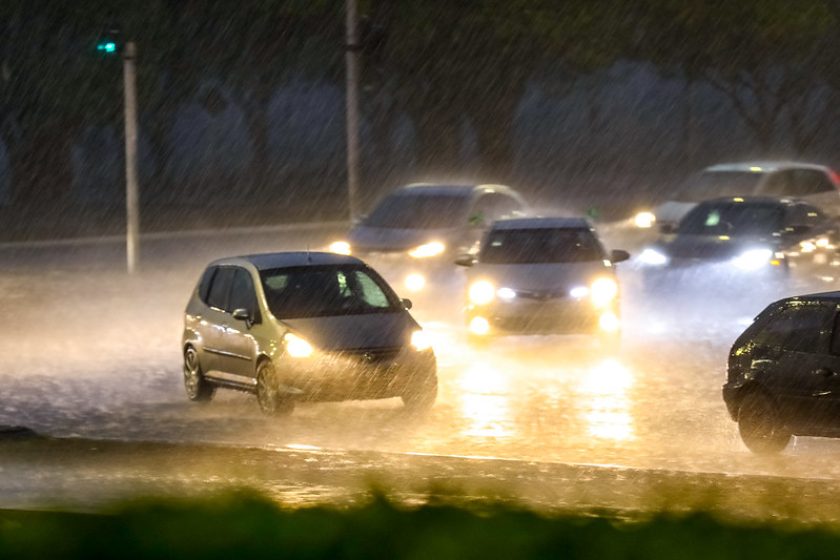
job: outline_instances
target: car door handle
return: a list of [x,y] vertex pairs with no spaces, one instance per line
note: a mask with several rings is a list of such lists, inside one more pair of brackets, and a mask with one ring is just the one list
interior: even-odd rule
[[819,367],[813,371],[813,374],[822,377],[827,377],[825,378],[831,377],[836,375],[836,372],[829,368],[825,367]]

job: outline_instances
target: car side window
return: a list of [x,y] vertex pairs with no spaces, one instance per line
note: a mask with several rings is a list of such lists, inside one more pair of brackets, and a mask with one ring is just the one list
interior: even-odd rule
[[828,192],[835,190],[833,185],[823,172],[812,169],[799,169],[794,171],[794,181],[793,196],[803,196]]
[[228,305],[226,310],[231,311],[242,308],[247,309],[253,318],[257,310],[257,305],[254,284],[250,274],[245,269],[239,268],[235,268]]
[[199,283],[198,293],[199,297],[202,302],[207,303],[209,293],[212,280],[215,273],[218,267],[208,267],[203,274]]
[[831,310],[825,306],[812,304],[795,304],[782,310],[779,314],[772,318],[756,337],[756,342],[763,345],[772,346],[791,351],[811,353],[825,353],[828,349],[828,338],[832,327],[833,315]]
[[778,171],[771,173],[762,189],[761,188],[762,194],[780,196],[793,196],[793,172],[789,170],[785,171]]
[[834,317],[833,326],[833,331],[832,333],[830,350],[832,354],[836,355],[840,355],[840,312],[836,312]]
[[212,280],[207,299],[207,304],[212,307],[223,311],[228,310],[227,305],[229,293],[235,272],[235,269],[231,267],[219,267]]

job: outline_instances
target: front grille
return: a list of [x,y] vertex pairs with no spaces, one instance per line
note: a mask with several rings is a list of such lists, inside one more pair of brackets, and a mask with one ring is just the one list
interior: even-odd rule
[[394,361],[402,350],[402,347],[387,347],[383,348],[355,349],[345,350],[338,352],[339,356],[357,361],[362,363],[375,365]]
[[567,290],[515,290],[516,295],[518,298],[535,300],[540,301],[545,301],[553,299],[558,299],[567,297],[568,293]]

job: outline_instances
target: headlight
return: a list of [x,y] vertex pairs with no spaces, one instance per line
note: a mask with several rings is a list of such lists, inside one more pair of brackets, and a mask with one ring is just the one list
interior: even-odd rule
[[344,241],[336,241],[332,243],[328,246],[329,252],[344,255],[351,255],[351,246],[348,242]]
[[410,343],[413,348],[418,351],[424,351],[430,349],[432,346],[431,338],[425,331],[421,330],[417,330],[412,333]]
[[655,224],[656,220],[656,216],[651,212],[647,211],[643,211],[638,213],[634,217],[634,223],[637,228],[646,229],[651,228]]
[[423,244],[409,251],[409,255],[414,258],[425,258],[434,257],[442,254],[446,248],[444,244],[438,241],[435,241]]
[[501,299],[506,301],[510,301],[516,298],[516,293],[513,289],[506,287],[502,287],[497,291],[496,295]]
[[618,296],[618,286],[615,280],[608,278],[599,278],[593,282],[590,291],[593,304],[598,308],[606,307],[608,305]]
[[411,273],[406,276],[404,283],[407,290],[411,292],[420,292],[425,287],[426,281],[425,277],[419,273]]
[[734,264],[739,268],[743,270],[756,270],[764,266],[769,264],[774,254],[771,249],[764,248],[760,248],[746,251],[734,259]]
[[311,356],[314,350],[311,344],[303,338],[293,333],[287,333],[284,337],[287,352],[291,357],[298,358],[305,358]]
[[490,325],[486,318],[480,316],[472,317],[468,327],[470,332],[475,335],[484,336],[488,334],[490,330]]
[[469,289],[469,299],[473,304],[480,305],[485,305],[493,301],[495,294],[495,288],[489,281],[483,280],[472,283]]
[[664,253],[652,248],[645,248],[639,256],[639,259],[642,264],[650,266],[662,266],[668,263],[668,258]]
[[570,296],[575,299],[581,299],[589,295],[590,291],[588,287],[584,286],[578,286],[571,289],[569,293]]
[[599,326],[601,330],[607,333],[614,333],[618,331],[620,327],[620,321],[616,314],[611,311],[605,311],[599,318]]

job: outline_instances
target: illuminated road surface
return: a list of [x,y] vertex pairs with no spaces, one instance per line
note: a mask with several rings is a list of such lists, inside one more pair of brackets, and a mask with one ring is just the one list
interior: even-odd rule
[[466,345],[458,309],[448,304],[452,297],[414,311],[437,341],[440,385],[439,401],[427,417],[408,417],[398,400],[299,405],[291,418],[263,418],[252,396],[223,390],[209,406],[188,403],[182,392],[179,341],[183,306],[203,266],[209,259],[227,254],[325,245],[333,235],[267,234],[207,239],[158,240],[147,245],[142,274],[130,279],[120,272],[120,246],[0,250],[3,334],[0,345],[0,424],[25,425],[46,435],[182,442],[211,442],[272,448],[373,451],[494,458],[740,474],[764,474],[814,478],[840,478],[840,442],[801,438],[780,458],[753,457],[742,445],[720,399],[728,347],[747,319],[768,302],[763,300],[737,304],[708,297],[677,300],[642,300],[630,270],[624,273],[625,338],[622,352],[610,357],[589,339],[573,337],[514,337],[480,350]]

